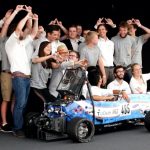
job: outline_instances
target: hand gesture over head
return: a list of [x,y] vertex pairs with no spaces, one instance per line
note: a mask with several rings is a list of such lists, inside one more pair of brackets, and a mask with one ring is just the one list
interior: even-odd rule
[[104,24],[104,22],[102,22],[104,18],[99,18],[97,21],[96,25],[99,26],[97,25]]
[[17,5],[15,11],[20,12],[18,11],[25,10],[24,7],[24,5]]
[[138,19],[133,19],[134,25],[135,23],[138,27],[141,26],[140,20]]
[[130,19],[131,20],[127,20],[127,24],[129,24],[129,25],[133,24],[132,20]]
[[33,14],[32,17],[33,20],[38,20],[38,15],[37,14]]
[[110,25],[114,25],[114,24],[112,20],[113,19],[108,18],[105,18],[106,24]]
[[24,11],[25,9],[28,13],[32,13],[32,8],[33,7],[29,6],[24,5],[25,8]]

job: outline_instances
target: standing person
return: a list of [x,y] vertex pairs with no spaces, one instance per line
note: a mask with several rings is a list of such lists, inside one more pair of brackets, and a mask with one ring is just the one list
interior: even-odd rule
[[113,61],[114,61],[113,57],[114,53],[114,43],[110,40],[108,39],[107,34],[108,30],[106,25],[105,24],[101,24],[97,27],[97,31],[99,35],[98,46],[100,50],[102,55],[102,59],[103,61],[106,74],[107,82],[106,84],[107,86],[110,82],[114,80],[114,77],[113,72],[114,66]]
[[39,49],[39,53],[37,57],[32,59],[32,68],[31,81],[31,85],[32,89],[36,95],[42,99],[45,103],[52,102],[56,100],[56,98],[50,94],[48,89],[47,86],[48,79],[50,75],[51,71],[51,66],[52,58],[56,58],[52,55],[51,54],[51,43],[47,41],[45,41],[41,43]]
[[114,63],[117,67],[117,65],[121,65],[126,68],[125,80],[129,83],[129,82],[131,78],[131,69],[132,57],[136,47],[136,43],[134,38],[129,35],[128,34],[128,26],[127,22],[121,22],[119,26],[119,33],[111,39],[114,43]]
[[[12,10],[9,10],[6,15],[7,17],[4,22],[1,32],[0,37],[0,42],[1,48],[0,48],[2,56],[2,63],[1,80],[1,88],[2,96],[3,100],[1,106],[1,114],[2,122],[1,131],[6,132],[12,132],[12,128],[9,123],[10,123],[9,119],[7,122],[7,112],[8,104],[11,100],[12,96],[12,81],[10,69],[10,65],[8,59],[5,48],[5,44],[7,40],[10,35],[9,36],[8,28],[11,28],[11,26],[9,27],[10,24],[18,12],[22,10],[18,5],[15,10],[12,13]],[[11,112],[13,112],[14,100],[11,103]]]
[[80,42],[78,38],[77,37],[77,26],[73,25],[69,27],[68,34],[68,39],[63,40],[62,42],[65,43],[65,44],[69,50],[71,50],[78,51],[78,47],[81,42],[81,40]]
[[86,38],[86,42],[85,46],[81,49],[80,55],[80,59],[87,59],[88,63],[88,67],[92,66],[96,66],[98,65],[100,71],[102,76],[103,84],[104,86],[106,82],[106,75],[103,62],[102,60],[102,56],[100,50],[97,45],[98,43],[98,34],[94,31],[89,31],[87,34]]
[[[15,136],[22,137],[24,136],[23,127],[23,119],[24,109],[25,109],[30,89],[30,85],[31,65],[31,59],[28,54],[26,47],[28,44],[33,42],[33,40],[37,33],[38,27],[38,17],[35,13],[33,16],[31,9],[33,8],[25,6],[25,9],[27,12],[26,16],[19,22],[15,30],[11,35],[7,41],[5,46],[8,57],[10,64],[10,68],[12,75],[12,84],[15,95],[15,102],[13,116],[14,124],[14,128],[13,128]],[[34,22],[33,27],[30,33],[24,36],[25,33],[24,33],[23,29],[28,20],[29,20],[33,18]],[[24,5],[19,5],[20,9],[24,9]]]
[[132,71],[132,77],[130,81],[130,86],[132,93],[137,94],[143,94],[147,93],[147,81],[150,80],[150,73],[144,74],[142,74],[142,70],[140,64],[135,63],[135,65],[134,63],[131,67]]
[[77,38],[80,42],[84,42],[85,40],[85,39],[82,35],[83,30],[82,25],[78,24],[77,25]]
[[[83,42],[79,44],[78,49],[79,55],[81,53],[81,49],[86,45],[85,40]],[[91,30],[87,29],[84,29],[83,32],[83,38],[86,39],[86,37],[87,33]]]
[[47,36],[40,36],[40,38],[36,39],[36,43],[35,41],[34,46],[35,51],[33,55],[34,56],[36,57],[38,54],[40,44],[44,41],[48,41],[51,42],[52,50],[52,54],[53,54],[57,51],[57,47],[64,44],[65,46],[65,44],[59,41],[60,37],[60,27],[57,25],[47,25],[46,29],[45,27],[46,35]]
[[[136,43],[136,48],[133,54],[132,59],[132,64],[137,63],[141,65],[142,67],[142,46],[147,42],[150,37],[150,29],[146,27],[141,24],[140,20],[136,19],[131,19],[133,20],[128,20],[127,22],[129,25],[129,35],[133,37],[135,39]],[[138,28],[140,28],[146,32],[145,34],[138,36],[136,36],[137,27]]]

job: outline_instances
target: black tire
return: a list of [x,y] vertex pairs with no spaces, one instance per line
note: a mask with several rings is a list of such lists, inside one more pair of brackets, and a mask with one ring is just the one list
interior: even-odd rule
[[77,142],[86,143],[90,141],[91,141],[92,137],[93,137],[95,132],[95,128],[92,122],[84,118],[76,118],[72,119],[69,123],[68,121],[67,129],[67,133],[72,140]]
[[146,113],[144,123],[146,128],[150,133],[150,111]]
[[31,138],[36,138],[37,136],[37,127],[35,123],[35,121],[40,115],[40,113],[36,112],[32,112],[28,113],[25,117],[25,133],[26,137]]

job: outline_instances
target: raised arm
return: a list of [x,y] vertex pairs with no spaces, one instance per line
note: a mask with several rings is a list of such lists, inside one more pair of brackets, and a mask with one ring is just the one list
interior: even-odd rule
[[143,35],[144,39],[144,40],[148,40],[150,37],[150,29],[141,24],[140,20],[136,19],[132,19],[133,22],[140,28],[146,32],[147,33]]
[[[24,37],[26,37],[26,35],[30,34],[32,29],[32,18],[30,19],[28,19],[26,25],[26,27],[24,31]],[[25,9],[27,12],[32,14],[32,7],[30,6],[26,6],[25,4]]]
[[68,35],[68,30],[63,26],[62,22],[57,20],[57,24],[66,35]]
[[137,24],[136,25],[147,33],[150,33],[150,29],[146,27],[141,24],[140,20],[136,19],[132,19],[133,23]]
[[2,28],[2,30],[0,36],[2,37],[6,36],[8,29],[9,26],[12,21],[15,17],[19,11],[23,10],[23,5],[17,5],[16,9],[13,11],[12,9],[8,10],[5,16],[5,19],[4,24]]
[[113,20],[109,18],[105,18],[106,24],[107,24],[113,28],[116,28],[116,24],[113,23],[115,22],[111,21]]
[[9,9],[11,10],[8,10],[3,18],[3,19],[0,20],[0,29],[2,27],[4,23],[10,16],[13,10],[14,9]]
[[16,28],[15,32],[17,36],[20,36],[21,33],[23,28],[25,25],[27,21],[27,20],[32,18],[32,14],[28,12],[26,16],[19,22]]
[[31,33],[32,34],[30,34],[33,39],[35,38],[38,31],[38,15],[37,14],[33,14],[33,18],[32,19],[34,20],[33,27]]
[[94,27],[94,29],[98,30],[97,29],[97,28],[100,24],[104,24],[104,22],[102,22],[104,18],[99,18],[96,23]]
[[[10,24],[8,20],[10,20],[9,18],[11,18],[12,14],[14,14],[14,12],[12,13],[13,10],[12,9],[8,10],[6,13],[4,18],[3,19],[4,22],[3,21],[2,30],[1,30],[0,37],[3,37],[6,36],[7,30],[8,30],[9,25]],[[12,21],[12,20],[10,22]],[[5,19],[4,19],[5,18]]]

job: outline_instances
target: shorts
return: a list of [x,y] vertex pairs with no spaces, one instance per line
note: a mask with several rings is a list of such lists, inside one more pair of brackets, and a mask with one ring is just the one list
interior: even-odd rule
[[2,72],[1,73],[1,89],[2,97],[4,101],[10,101],[11,100],[12,90],[12,77],[10,73]]

